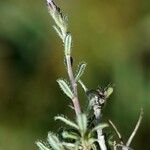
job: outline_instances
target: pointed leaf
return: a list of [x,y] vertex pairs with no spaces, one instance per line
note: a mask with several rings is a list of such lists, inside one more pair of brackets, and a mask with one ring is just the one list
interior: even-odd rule
[[49,131],[48,137],[48,141],[51,147],[55,150],[65,150],[63,146],[57,137],[57,136],[50,132]]
[[73,150],[79,150],[80,144],[81,143],[77,142],[75,144],[75,149]]
[[55,26],[53,26],[53,27],[57,33],[59,37],[63,40],[63,37],[60,30]]
[[91,132],[97,131],[98,129],[102,129],[101,130],[109,126],[109,125],[105,123],[100,123],[102,124],[99,124],[93,128]]
[[59,120],[72,127],[78,130],[79,128],[76,124],[63,116],[57,116],[56,115],[55,120]]
[[62,79],[58,79],[57,81],[60,87],[67,96],[72,99],[73,95],[73,94],[69,86],[66,81]]
[[62,143],[67,149],[68,150],[73,150],[75,148],[75,144],[71,143],[62,142],[64,143]]
[[86,94],[87,90],[88,92],[88,90],[84,83],[80,80],[78,80],[78,81]]
[[92,145],[93,143],[98,141],[98,139],[90,138],[88,140],[89,145]]
[[79,127],[80,132],[82,136],[84,135],[87,129],[87,116],[85,114],[81,114],[77,116],[77,123]]
[[81,62],[78,66],[78,67],[75,79],[77,81],[80,79],[84,72],[87,65],[87,63],[83,62]]
[[97,148],[95,144],[93,144],[91,145],[92,149],[93,150],[97,150]]
[[40,142],[36,142],[36,143],[39,148],[39,150],[50,150],[50,149],[46,147],[43,143]]
[[63,138],[67,138],[76,140],[79,139],[79,136],[76,134],[72,132],[70,132],[64,131],[62,134]]
[[71,50],[72,38],[70,33],[68,33],[65,38],[65,55],[71,55]]
[[106,98],[108,98],[113,92],[113,88],[112,87],[108,87],[104,94],[105,94]]

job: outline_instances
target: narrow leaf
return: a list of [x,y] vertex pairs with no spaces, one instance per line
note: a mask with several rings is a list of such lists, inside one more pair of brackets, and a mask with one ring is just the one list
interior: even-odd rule
[[59,37],[63,40],[63,37],[60,30],[55,26],[53,26],[53,27],[57,33]]
[[76,124],[68,119],[64,118],[66,117],[61,116],[57,116],[56,115],[55,120],[59,120],[72,127],[78,130],[79,128]]
[[69,143],[63,142],[62,144],[68,149],[66,150],[70,149],[68,150],[73,150],[75,148],[75,144],[71,143]]
[[88,141],[89,145],[92,145],[93,143],[98,141],[98,140],[93,138],[89,138]]
[[92,149],[93,150],[97,150],[97,148],[95,144],[93,144],[91,145]]
[[48,137],[48,141],[51,147],[55,150],[65,150],[63,146],[60,142],[56,135],[52,134],[54,133],[49,132]]
[[81,135],[83,136],[85,133],[87,129],[87,116],[85,114],[81,114],[77,116],[77,121],[80,131]]
[[113,87],[108,87],[104,94],[105,94],[106,98],[108,98],[113,92]]
[[84,83],[80,80],[78,80],[78,81],[86,94],[87,90],[88,92],[88,90]]
[[79,150],[80,146],[79,142],[76,142],[75,145],[75,149],[73,150]]
[[101,130],[109,126],[109,125],[105,123],[100,123],[102,124],[99,124],[93,128],[91,132],[97,131],[98,129],[102,129]]
[[39,148],[39,150],[50,150],[50,149],[46,147],[43,143],[40,142],[36,142],[36,143]]
[[65,131],[62,133],[63,138],[66,138],[67,140],[67,138],[76,140],[79,139],[78,135],[74,133]]
[[73,95],[73,94],[69,86],[66,81],[62,79],[58,79],[57,81],[60,87],[67,96],[72,99]]
[[78,67],[75,79],[77,81],[80,79],[84,72],[87,65],[85,62],[81,62],[78,66]]
[[71,55],[71,50],[72,38],[70,33],[68,33],[65,38],[65,55]]

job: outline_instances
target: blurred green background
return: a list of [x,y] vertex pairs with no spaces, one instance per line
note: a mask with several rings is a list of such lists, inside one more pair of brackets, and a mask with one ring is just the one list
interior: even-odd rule
[[[73,113],[67,105],[71,103],[61,92],[56,82],[57,78],[67,76],[63,63],[63,47],[61,41],[56,35],[52,28],[53,22],[47,11],[45,0],[1,0],[0,3],[0,150],[36,150],[35,140],[40,139],[45,139],[49,130],[55,131],[59,124],[53,121],[53,117],[57,114],[65,114],[73,117]],[[106,0],[56,0],[60,7],[68,14],[70,27],[74,39],[73,44],[73,54],[75,58],[75,67],[79,61],[83,60],[88,62],[88,67],[84,76],[83,80],[89,88],[96,88],[98,85],[105,86],[110,83],[115,83],[115,89],[113,95],[108,102],[104,112],[106,120],[109,117],[116,124],[126,140],[132,131],[137,120],[141,106],[144,108],[144,119],[139,131],[136,136],[131,146],[137,150],[149,149],[150,125],[150,34],[150,0]],[[85,96],[80,90],[80,100],[84,107]]]

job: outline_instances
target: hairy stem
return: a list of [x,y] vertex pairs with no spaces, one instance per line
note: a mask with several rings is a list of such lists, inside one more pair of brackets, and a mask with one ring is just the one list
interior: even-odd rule
[[66,55],[67,69],[68,74],[71,84],[73,91],[74,96],[73,96],[72,100],[74,107],[76,115],[80,114],[81,112],[81,110],[78,98],[77,85],[77,84],[74,77],[72,68],[71,63],[71,58],[70,60],[71,56],[70,55]]

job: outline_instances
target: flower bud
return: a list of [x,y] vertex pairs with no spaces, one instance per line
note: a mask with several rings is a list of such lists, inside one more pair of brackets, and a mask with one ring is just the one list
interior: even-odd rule
[[47,0],[47,4],[50,11],[51,12],[55,12],[57,8],[57,7],[53,1],[54,0]]

